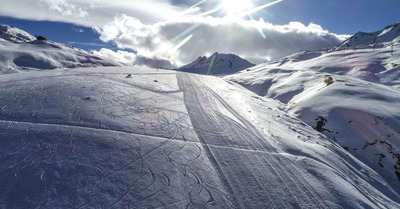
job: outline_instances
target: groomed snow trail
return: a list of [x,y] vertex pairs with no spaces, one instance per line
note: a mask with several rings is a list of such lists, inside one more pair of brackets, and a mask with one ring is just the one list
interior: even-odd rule
[[[264,139],[254,126],[236,112],[220,97],[213,90],[209,88],[198,79],[196,75],[179,73],[178,75],[178,82],[180,87],[184,93],[184,100],[193,126],[201,142],[206,153],[219,175],[234,205],[238,208],[328,208],[328,206],[324,201],[307,182],[301,175],[297,166],[275,151],[265,138]],[[227,116],[223,115],[219,109],[217,108],[224,108],[240,121],[239,123]]]

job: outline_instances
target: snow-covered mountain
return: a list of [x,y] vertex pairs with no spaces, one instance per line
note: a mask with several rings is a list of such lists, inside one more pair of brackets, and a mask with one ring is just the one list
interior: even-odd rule
[[80,67],[116,66],[121,66],[121,64],[111,60],[107,60],[86,52],[86,51],[62,44],[42,39],[40,40],[26,32],[20,29],[10,26],[4,25],[0,25],[0,73],[9,73],[37,69],[73,68]]
[[380,48],[391,45],[396,45],[400,44],[400,22],[391,25],[386,27],[382,30],[370,33],[362,32],[357,33],[353,36],[346,40],[338,46],[333,49],[335,50],[349,49],[362,48],[369,48],[371,47],[376,48]]
[[1,38],[8,41],[16,43],[23,43],[30,42],[36,40],[36,37],[35,37],[28,33],[20,29],[16,28],[12,26],[4,25],[0,24],[0,38]]
[[255,65],[242,58],[237,55],[231,54],[225,54],[215,53],[209,57],[204,56],[200,57],[196,60],[189,64],[179,68],[179,71],[195,73],[200,74],[211,75],[232,74]]
[[[239,84],[262,96],[282,101],[282,107],[285,111],[317,129],[339,144],[347,151],[383,176],[395,188],[400,188],[400,59],[399,28],[399,24],[394,24],[378,32],[366,34],[358,33],[343,44],[329,51],[301,52],[271,63],[266,63],[230,76],[224,77],[228,81]],[[370,43],[377,43],[381,47],[375,47]]]
[[[393,52],[391,48],[306,52],[295,54],[279,61],[248,68],[240,73],[222,78],[175,71],[153,69],[139,66],[125,67],[58,69],[25,72],[0,75],[0,208],[238,208],[400,208],[400,186],[396,176],[399,164],[399,119],[400,90],[398,45]],[[0,61],[15,69],[23,70],[36,56],[52,59],[62,65],[68,53],[74,58],[87,57],[88,53],[48,41],[41,41],[10,26],[0,40],[0,44],[10,47],[1,48]],[[220,63],[215,73],[231,73],[219,71],[225,64],[246,63],[229,55],[216,55]],[[37,68],[50,61],[41,61],[31,66]],[[75,66],[82,64],[78,58]],[[252,89],[256,94],[241,86]]]
[[[260,97],[239,86],[234,86],[217,77],[197,75],[173,71],[157,70],[141,67],[126,68],[92,68],[18,73],[17,74],[0,75],[0,208],[219,208],[400,208],[399,187],[393,182],[386,180],[377,172],[355,158],[340,146],[301,121],[281,110],[277,101]],[[358,118],[353,118],[355,125],[359,123]]]

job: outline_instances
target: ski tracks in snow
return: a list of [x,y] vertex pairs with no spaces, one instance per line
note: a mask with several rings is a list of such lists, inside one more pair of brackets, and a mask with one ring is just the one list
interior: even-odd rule
[[[192,123],[203,146],[223,182],[226,189],[229,193],[232,201],[235,206],[239,208],[328,208],[328,206],[324,201],[300,174],[299,169],[295,164],[278,153],[258,131],[255,127],[242,117],[234,110],[217,94],[198,79],[196,75],[184,74],[178,74],[178,79],[180,86],[184,91],[184,98]],[[220,113],[221,111],[217,108],[225,108],[240,121],[240,123]],[[238,151],[242,149],[258,151],[254,152]],[[205,132],[201,130],[209,130],[209,132]]]

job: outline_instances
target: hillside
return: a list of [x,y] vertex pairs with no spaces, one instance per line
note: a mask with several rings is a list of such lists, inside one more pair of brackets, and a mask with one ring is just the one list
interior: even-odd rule
[[246,90],[227,83],[220,78],[137,67],[127,68],[92,68],[18,73],[0,76],[0,159],[0,208],[223,208],[400,208],[400,198],[397,187],[391,182],[384,179],[378,173],[355,158],[327,137],[317,132],[303,122],[281,110],[277,101],[260,97]]
[[108,66],[123,66],[119,63],[111,60],[106,60],[82,50],[73,47],[47,40],[38,40],[33,36],[23,30],[10,26],[4,25],[0,25],[0,74],[7,73],[11,73],[20,71],[37,70],[63,68],[91,67]]
[[236,55],[232,54],[225,54],[215,53],[209,57],[204,56],[200,57],[196,60],[189,64],[179,68],[179,71],[195,73],[199,74],[212,75],[223,75],[232,74],[247,68],[255,66],[246,60]]
[[[394,187],[400,188],[400,67],[399,23],[368,35],[359,33],[349,39],[339,46],[327,51],[303,52],[295,54],[274,62],[263,64],[231,76],[226,76],[225,80],[242,85],[261,96],[278,100],[282,103],[281,107],[288,113],[299,118],[342,146],[348,152],[382,175]],[[380,47],[370,45],[376,42]]]

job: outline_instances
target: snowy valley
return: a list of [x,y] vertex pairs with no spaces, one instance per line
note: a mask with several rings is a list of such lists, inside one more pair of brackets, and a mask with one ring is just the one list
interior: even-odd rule
[[[400,171],[398,154],[400,150],[400,78],[399,38],[387,39],[373,46],[346,41],[348,45],[327,51],[301,52],[277,61],[254,66],[236,56],[215,54],[210,58],[203,57],[178,71],[153,69],[139,66],[121,67],[118,63],[97,58],[89,53],[50,42],[37,41],[34,37],[20,31],[11,39],[3,32],[1,37],[0,118],[0,208],[400,208],[400,182],[396,172]],[[374,35],[378,37],[396,32],[398,25],[391,28]],[[217,77],[183,72],[196,72],[202,74],[227,74],[242,71],[231,75]],[[213,56],[219,56],[220,65],[213,68]],[[97,68],[56,69],[54,68],[91,67]]]

